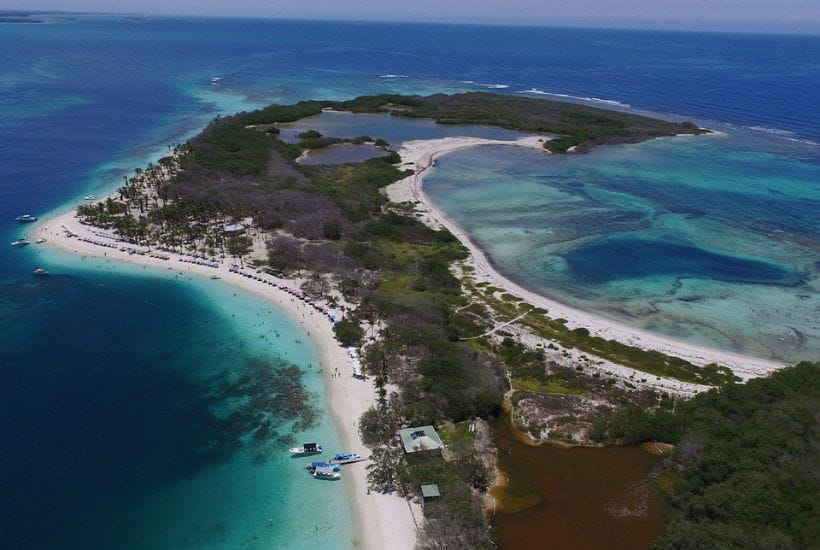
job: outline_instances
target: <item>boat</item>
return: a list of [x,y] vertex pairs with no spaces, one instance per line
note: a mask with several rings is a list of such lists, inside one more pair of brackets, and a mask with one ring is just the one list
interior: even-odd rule
[[335,471],[329,468],[318,467],[314,470],[312,474],[314,478],[319,479],[332,480],[336,480],[340,479],[341,475],[338,471]]
[[307,455],[318,454],[322,453],[322,447],[314,443],[306,443],[301,447],[290,448],[289,451],[291,454],[298,455]]
[[39,244],[45,243],[47,239],[41,237],[36,240],[36,243]]
[[84,200],[88,201],[92,201],[96,199],[96,196],[90,195],[84,197]]
[[36,267],[34,271],[32,272],[36,275],[48,275],[49,273],[48,271],[42,268]]
[[28,223],[37,221],[38,218],[29,214],[24,214],[22,215],[17,217],[16,220],[21,223]]
[[356,453],[336,453],[331,461],[332,464],[346,464],[356,462],[363,460],[361,455]]
[[13,241],[9,244],[14,247],[23,247],[29,245],[30,243],[31,242],[27,240],[22,238]]
[[215,280],[219,280],[220,278],[220,277],[216,275],[212,275],[211,277],[210,275],[210,279]]
[[340,471],[341,467],[339,464],[334,464],[330,462],[324,461],[316,461],[309,463],[305,468],[312,473],[318,468],[328,468],[333,471],[336,472]]

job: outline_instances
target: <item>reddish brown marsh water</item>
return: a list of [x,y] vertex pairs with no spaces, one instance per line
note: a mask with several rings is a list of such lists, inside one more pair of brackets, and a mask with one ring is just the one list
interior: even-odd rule
[[496,541],[502,549],[577,550],[595,549],[634,550],[649,548],[651,541],[661,532],[664,509],[663,499],[657,487],[657,475],[653,473],[660,459],[637,447],[561,448],[551,445],[529,446],[516,439],[506,422],[500,421],[495,425],[501,470],[508,480],[506,486],[494,489],[499,504],[493,522]]

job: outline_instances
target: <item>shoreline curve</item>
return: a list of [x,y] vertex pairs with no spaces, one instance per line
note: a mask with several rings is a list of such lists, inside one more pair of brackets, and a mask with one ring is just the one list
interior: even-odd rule
[[585,327],[591,334],[648,350],[650,349],[681,358],[700,366],[716,363],[729,368],[744,381],[769,374],[788,365],[780,362],[682,341],[618,322],[571,306],[523,287],[500,273],[485,253],[471,238],[468,233],[439,208],[423,189],[424,178],[435,165],[437,159],[447,154],[469,148],[488,145],[501,145],[522,147],[539,150],[551,154],[543,148],[543,140],[548,138],[540,136],[529,136],[513,141],[490,140],[479,138],[448,138],[405,142],[399,152],[402,159],[401,167],[413,169],[414,174],[385,188],[385,192],[390,200],[397,203],[406,202],[416,203],[416,210],[419,220],[433,228],[446,228],[470,251],[467,263],[475,269],[474,275],[477,281],[486,281],[523,299],[532,305],[549,311],[551,317],[566,319],[568,328]]

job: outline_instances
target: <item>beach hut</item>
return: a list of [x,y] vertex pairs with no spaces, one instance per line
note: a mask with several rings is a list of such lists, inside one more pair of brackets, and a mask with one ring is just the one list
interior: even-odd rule
[[435,451],[440,450],[444,446],[442,441],[433,426],[429,426],[412,427],[399,430],[398,434],[401,440],[406,453],[412,453],[422,451]]
[[423,502],[427,502],[434,499],[440,498],[440,493],[439,488],[437,484],[424,484],[420,486]]

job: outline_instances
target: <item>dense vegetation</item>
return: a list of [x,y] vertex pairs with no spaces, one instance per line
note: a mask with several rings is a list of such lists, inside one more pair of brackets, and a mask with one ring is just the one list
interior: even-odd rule
[[385,110],[399,116],[431,118],[442,124],[481,124],[528,132],[554,134],[558,138],[544,143],[551,152],[562,153],[573,147],[583,151],[595,145],[635,142],[662,136],[703,133],[696,125],[687,122],[675,123],[630,114],[569,103],[505,95],[474,92],[450,95],[439,94],[426,97],[385,95],[360,97],[351,101],[334,104],[334,108],[362,112]]
[[628,443],[650,440],[659,440],[676,444],[676,450],[666,463],[668,494],[671,512],[666,529],[652,546],[659,550],[740,548],[749,549],[799,549],[820,547],[820,377],[820,363],[804,363],[782,370],[767,378],[753,380],[744,385],[732,385],[697,396],[691,400],[649,411],[633,408],[618,412],[601,426],[599,438]]
[[697,134],[706,132],[690,122],[675,123],[652,118],[576,104],[501,94],[472,92],[450,95],[440,94],[423,97],[388,94],[359,97],[350,101],[302,102],[290,107],[276,105],[246,115],[245,119],[249,124],[264,125],[294,121],[304,117],[319,114],[323,108],[361,112],[388,112],[392,115],[432,119],[442,124],[477,124],[500,127],[525,132],[552,134],[557,138],[545,142],[545,147],[555,153],[563,153],[574,147],[581,152],[597,145],[638,142],[653,138],[681,134]]

